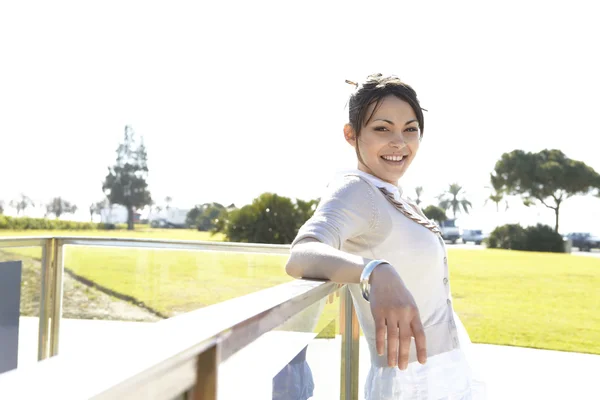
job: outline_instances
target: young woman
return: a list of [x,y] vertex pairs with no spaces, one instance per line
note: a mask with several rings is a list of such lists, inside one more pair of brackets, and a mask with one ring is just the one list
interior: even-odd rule
[[424,130],[423,112],[414,90],[395,76],[372,75],[351,95],[349,103],[349,121],[344,127],[344,139],[355,149],[358,169],[343,172],[331,182],[314,215],[303,225],[293,243],[286,269],[288,274],[297,278],[324,279],[348,284],[360,324],[370,349],[371,366],[365,387],[365,400],[412,399],[484,399],[484,384],[473,379],[472,366],[468,357],[469,336],[453,310],[446,249],[438,227],[426,217],[418,207],[405,198],[398,183],[418,153]]

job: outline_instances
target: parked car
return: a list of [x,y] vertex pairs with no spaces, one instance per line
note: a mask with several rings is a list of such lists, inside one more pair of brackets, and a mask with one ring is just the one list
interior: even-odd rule
[[594,248],[600,248],[600,237],[594,236],[590,233],[573,232],[575,233],[570,233],[565,236],[572,241],[572,247],[577,247],[581,251],[590,251]]
[[474,242],[476,245],[480,245],[483,241],[485,239],[486,235],[483,234],[482,230],[474,230],[470,229],[468,230],[463,230],[462,235],[462,239],[464,243],[470,242]]
[[442,236],[444,240],[450,241],[451,243],[455,244],[460,237],[460,229],[456,225],[456,219],[448,219],[440,224],[440,228],[442,232]]

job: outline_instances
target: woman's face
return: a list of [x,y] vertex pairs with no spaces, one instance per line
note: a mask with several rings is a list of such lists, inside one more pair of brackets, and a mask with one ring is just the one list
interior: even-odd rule
[[[395,96],[391,95],[382,99],[377,109],[367,124],[363,127],[357,141],[356,134],[349,123],[344,126],[344,134],[347,141],[356,149],[357,145],[360,158],[358,162],[358,169],[395,185],[408,168],[418,151],[420,142],[420,128],[415,113],[409,104]],[[368,108],[366,115],[371,115],[375,103]]]

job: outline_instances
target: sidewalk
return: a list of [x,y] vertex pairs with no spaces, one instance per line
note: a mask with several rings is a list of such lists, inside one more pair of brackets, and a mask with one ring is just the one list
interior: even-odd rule
[[[598,379],[600,371],[600,355],[593,355],[505,346],[481,344],[473,344],[474,357],[481,367],[486,378],[488,400],[542,400],[600,399],[600,385]],[[309,346],[307,360],[312,370],[315,381],[315,399],[324,399],[339,398],[339,387],[325,386],[325,381],[339,386],[339,370],[332,373],[331,366],[340,364],[340,339],[331,340],[317,340]],[[359,391],[361,397],[364,392],[364,384],[369,368],[369,356],[366,340],[361,336],[360,352]]]

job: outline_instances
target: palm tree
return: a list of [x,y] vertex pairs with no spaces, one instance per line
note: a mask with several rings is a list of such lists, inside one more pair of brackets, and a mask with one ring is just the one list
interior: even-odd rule
[[508,210],[509,206],[508,204],[508,200],[504,199],[504,198],[504,194],[500,192],[494,191],[493,191],[485,201],[483,206],[487,205],[488,201],[492,201],[496,206],[496,211],[499,212],[499,203],[503,200],[504,200],[505,206],[505,211]]
[[498,177],[491,173],[490,176],[491,186],[486,186],[485,188],[490,190],[490,194],[488,198],[484,201],[484,207],[490,200],[496,204],[496,209],[498,213],[499,210],[499,204],[503,199],[505,202],[505,212],[509,207],[508,202],[505,198],[506,193],[501,182]]
[[419,204],[423,201],[421,201],[421,197],[423,192],[423,187],[421,186],[419,186],[415,188],[415,191],[417,196],[415,201],[417,205],[421,205]]
[[[447,210],[451,209],[455,219],[457,213],[463,211],[468,214],[469,212],[469,208],[473,208],[471,202],[467,200],[464,196],[464,192],[462,187],[457,183],[452,183],[447,191],[438,196],[438,200],[440,201],[439,205],[442,209]],[[459,195],[462,197],[459,199]]]
[[36,204],[29,197],[22,193],[21,193],[19,198],[15,200],[11,201],[10,206],[16,209],[17,211],[17,215],[19,215],[21,211],[25,212],[25,211],[29,206],[33,206]]
[[96,214],[101,217],[102,215],[102,210],[105,209],[108,204],[107,198],[98,202],[94,203],[91,204],[89,209],[90,215],[90,221],[93,222],[93,216]]

